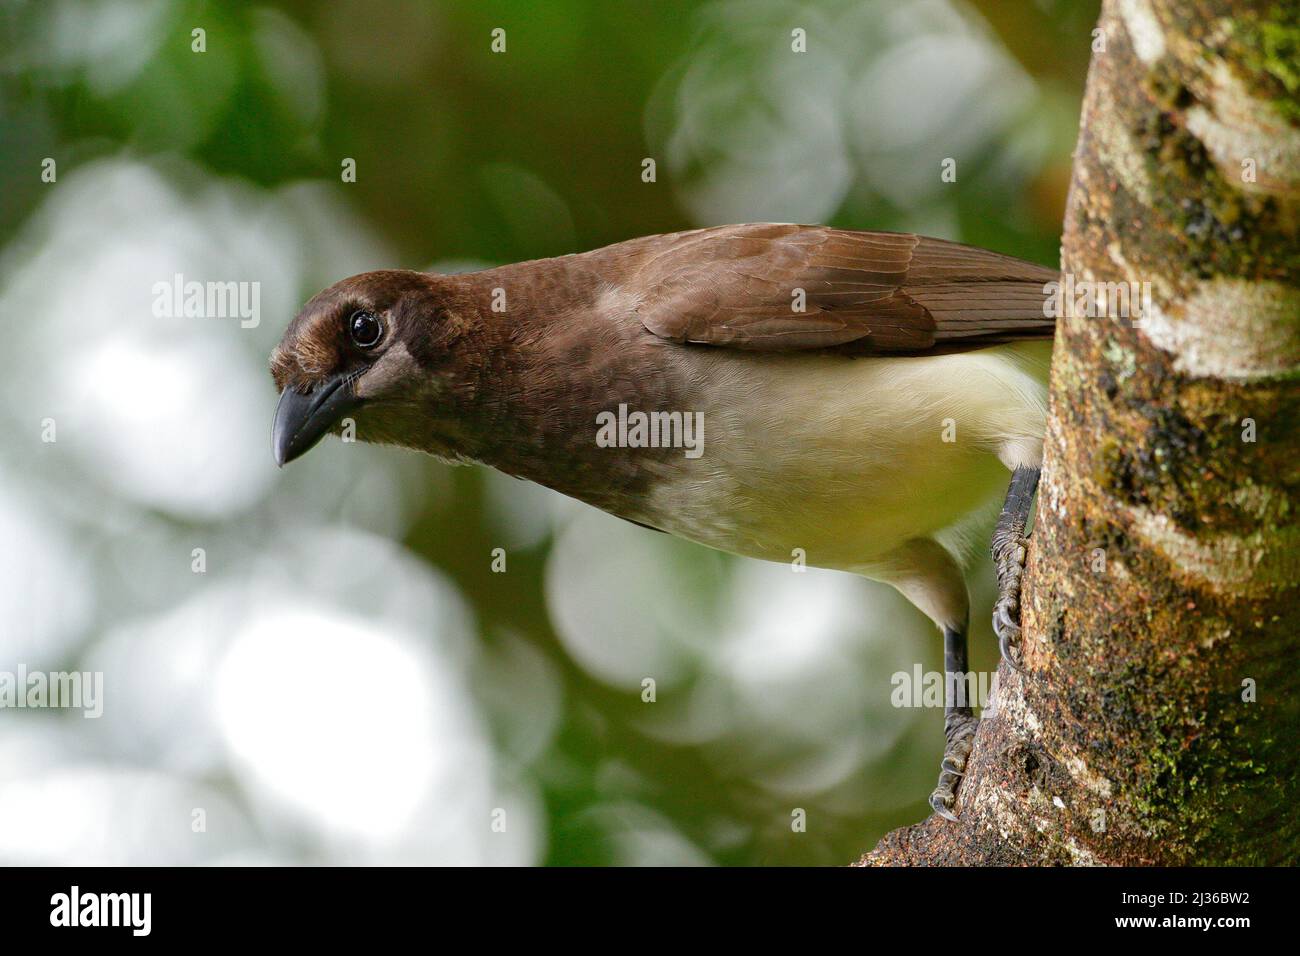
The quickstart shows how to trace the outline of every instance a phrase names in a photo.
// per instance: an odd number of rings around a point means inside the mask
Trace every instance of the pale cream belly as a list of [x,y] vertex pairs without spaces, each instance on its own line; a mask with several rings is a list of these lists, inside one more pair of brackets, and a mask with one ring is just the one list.
[[703,454],[659,481],[644,504],[643,521],[722,551],[786,563],[799,556],[809,565],[870,573],[906,541],[938,534],[976,513],[995,507],[1005,492],[1010,464],[1037,464],[1045,415],[1044,369],[1027,368],[1012,355],[991,350],[960,355],[883,360],[747,355],[697,353],[698,396],[705,426]]
[[[653,525],[705,545],[744,556],[787,562],[798,556],[811,566],[866,572],[909,539],[936,535],[1000,500],[1006,489],[1007,471],[993,454],[973,456],[936,456],[913,470],[875,466],[866,460],[852,482],[845,476],[809,475],[794,462],[777,463],[771,470],[749,469],[744,475],[724,470],[704,480],[685,479],[659,488],[646,518]],[[943,461],[949,458],[970,458],[965,461]]]

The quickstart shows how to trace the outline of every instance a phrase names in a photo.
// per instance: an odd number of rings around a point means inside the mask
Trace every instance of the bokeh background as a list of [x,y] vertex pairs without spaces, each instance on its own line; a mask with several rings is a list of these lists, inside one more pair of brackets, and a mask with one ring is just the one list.
[[[942,743],[942,711],[890,706],[891,674],[942,666],[938,633],[891,589],[847,575],[736,559],[636,528],[550,492],[476,468],[453,468],[407,453],[332,440],[281,472],[268,449],[275,398],[265,359],[301,302],[338,278],[381,266],[453,271],[583,250],[639,235],[728,222],[775,220],[927,232],[1054,264],[1096,3],[1073,0],[822,0],[451,2],[344,0],[250,4],[120,0],[3,0],[0,27],[0,669],[102,671],[105,713],[0,709],[0,863],[834,864],[852,860],[888,829],[923,818]],[[192,280],[259,282],[261,320],[155,317],[152,286],[179,273]],[[991,574],[979,548],[972,555],[975,667],[992,667]],[[793,29],[806,30],[807,53],[791,51]],[[507,572],[492,572],[492,549],[506,551]],[[957,182],[941,180],[944,158],[956,159]],[[506,52],[491,51],[493,29],[505,29]],[[642,181],[643,159],[656,159],[656,182]],[[205,30],[206,52],[193,52],[193,29]]]

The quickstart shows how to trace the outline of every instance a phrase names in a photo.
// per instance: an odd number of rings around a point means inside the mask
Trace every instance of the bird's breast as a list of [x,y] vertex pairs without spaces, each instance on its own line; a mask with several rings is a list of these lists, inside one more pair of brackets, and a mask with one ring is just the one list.
[[698,347],[682,362],[679,412],[696,420],[695,447],[675,456],[659,453],[646,461],[647,491],[628,517],[728,552],[779,561],[803,560],[815,566],[862,570],[910,538],[937,533],[1001,498],[1008,473],[999,457],[1007,443],[1041,445],[1045,394],[1042,384],[1017,361],[993,351],[923,358],[850,359],[821,355],[764,355]]

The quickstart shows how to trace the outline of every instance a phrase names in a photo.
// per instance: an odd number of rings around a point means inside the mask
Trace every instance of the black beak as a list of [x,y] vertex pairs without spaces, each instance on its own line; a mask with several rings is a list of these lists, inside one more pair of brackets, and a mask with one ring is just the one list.
[[281,466],[299,457],[310,449],[349,411],[360,405],[362,401],[353,394],[353,384],[347,375],[337,375],[310,393],[304,395],[288,387],[281,395],[274,421],[272,439],[273,451],[277,465]]

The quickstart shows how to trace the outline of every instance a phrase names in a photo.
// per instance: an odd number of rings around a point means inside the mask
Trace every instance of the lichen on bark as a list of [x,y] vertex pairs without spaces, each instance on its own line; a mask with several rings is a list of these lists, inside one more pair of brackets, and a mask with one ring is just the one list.
[[1300,674],[1300,384],[1300,68],[1288,53],[1300,47],[1300,13],[1295,2],[1106,0],[1101,22],[1107,42],[1090,67],[1063,239],[1063,270],[1082,281],[1150,283],[1151,309],[1137,318],[1068,315],[1059,323],[1053,360],[1050,417],[1022,610],[1028,679],[1001,668],[997,715],[982,722],[952,825],[934,817],[886,836],[862,864],[1254,864],[1300,862]]

